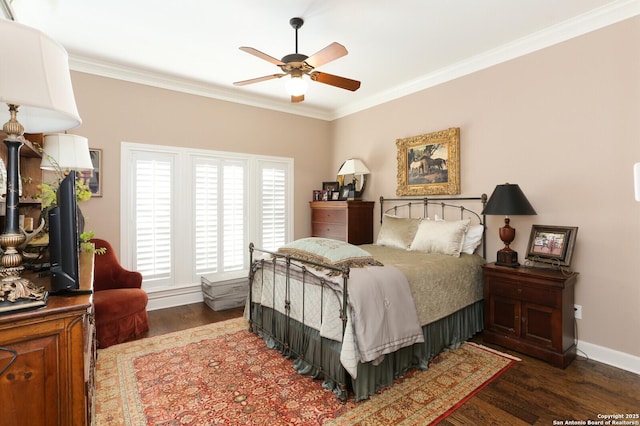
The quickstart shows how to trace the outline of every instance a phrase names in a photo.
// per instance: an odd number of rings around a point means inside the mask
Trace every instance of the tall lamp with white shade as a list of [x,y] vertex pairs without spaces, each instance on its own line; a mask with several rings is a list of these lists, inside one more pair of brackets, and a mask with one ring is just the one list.
[[366,175],[370,173],[369,169],[365,165],[360,159],[354,158],[345,161],[338,172],[338,176],[352,176],[352,181],[349,185],[349,199],[360,200],[364,191],[366,180]]
[[0,121],[3,113],[8,120],[2,128],[6,136],[4,142],[7,147],[6,209],[4,230],[0,237],[0,242],[3,252],[0,262],[0,275],[2,279],[2,286],[0,290],[0,299],[15,302],[22,300],[45,300],[46,294],[43,287],[38,287],[20,276],[23,270],[21,253],[17,249],[25,240],[25,235],[19,228],[19,184],[20,180],[19,153],[23,143],[25,130],[30,133],[41,133],[61,131],[76,127],[82,122],[76,107],[70,76],[67,53],[62,46],[36,29],[12,21],[0,19],[0,102],[8,104],[8,112],[0,113]]

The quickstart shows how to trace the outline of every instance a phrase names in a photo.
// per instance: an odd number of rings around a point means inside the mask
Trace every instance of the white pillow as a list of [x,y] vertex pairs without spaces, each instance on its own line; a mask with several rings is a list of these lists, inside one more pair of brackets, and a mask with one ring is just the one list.
[[408,249],[413,240],[421,220],[418,218],[402,218],[385,214],[383,220],[381,227],[376,240],[376,245],[386,246],[399,248]]
[[410,250],[421,251],[431,253],[439,253],[459,257],[462,247],[464,236],[469,226],[470,219],[456,221],[429,221],[427,220],[421,221],[413,241],[410,246]]
[[469,254],[473,254],[482,241],[482,238],[484,230],[484,225],[473,225],[468,228],[465,234],[464,238],[461,252]]

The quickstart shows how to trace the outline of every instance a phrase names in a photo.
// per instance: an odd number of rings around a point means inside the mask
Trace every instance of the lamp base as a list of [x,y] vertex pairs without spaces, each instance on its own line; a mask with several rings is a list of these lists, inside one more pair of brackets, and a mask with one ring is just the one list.
[[519,266],[517,252],[510,249],[502,249],[497,252],[496,260],[495,264],[500,266],[515,267]]

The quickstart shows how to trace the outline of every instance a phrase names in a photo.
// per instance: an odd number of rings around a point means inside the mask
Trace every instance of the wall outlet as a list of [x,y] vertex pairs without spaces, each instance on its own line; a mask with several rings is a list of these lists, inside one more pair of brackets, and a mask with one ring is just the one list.
[[582,319],[582,306],[580,305],[574,305],[574,317],[577,319]]

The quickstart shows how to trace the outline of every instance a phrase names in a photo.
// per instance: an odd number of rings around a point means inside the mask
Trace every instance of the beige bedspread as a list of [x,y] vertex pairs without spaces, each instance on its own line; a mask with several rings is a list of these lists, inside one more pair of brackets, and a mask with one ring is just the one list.
[[463,254],[458,258],[446,255],[411,251],[374,245],[364,245],[359,246],[385,265],[392,265],[399,269],[407,276],[418,315],[419,321],[422,326],[443,318],[482,299],[483,295],[483,286],[482,271],[480,266],[486,262],[481,256],[475,255]]

